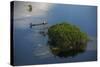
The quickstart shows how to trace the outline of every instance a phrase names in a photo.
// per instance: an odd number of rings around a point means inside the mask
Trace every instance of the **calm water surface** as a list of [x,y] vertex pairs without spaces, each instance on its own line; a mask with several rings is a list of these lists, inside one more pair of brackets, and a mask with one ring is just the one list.
[[[15,55],[14,59],[15,59],[14,61],[16,65],[20,65],[35,64],[58,63],[66,62],[85,61],[89,61],[96,60],[97,55],[96,48],[97,50],[96,41],[97,41],[96,38],[96,8],[88,7],[82,7],[78,6],[80,7],[73,6],[71,7],[67,6],[66,8],[68,9],[64,9],[65,7],[66,6],[61,5],[63,6],[55,6],[55,9],[53,9],[49,12],[48,17],[49,18],[46,18],[48,21],[48,26],[55,24],[60,21],[68,21],[73,24],[78,25],[82,31],[86,32],[92,39],[92,41],[88,42],[86,50],[84,53],[81,53],[73,57],[70,56],[66,58],[61,58],[53,55],[51,52],[47,43],[48,41],[48,36],[46,35],[41,34],[41,32],[47,32],[47,29],[42,29],[46,26],[38,26],[31,28],[29,27],[29,23],[41,23],[42,20],[40,18],[36,19],[34,19],[34,17],[25,18],[14,20],[14,53],[15,51],[14,55]],[[43,18],[45,19],[45,17]]]

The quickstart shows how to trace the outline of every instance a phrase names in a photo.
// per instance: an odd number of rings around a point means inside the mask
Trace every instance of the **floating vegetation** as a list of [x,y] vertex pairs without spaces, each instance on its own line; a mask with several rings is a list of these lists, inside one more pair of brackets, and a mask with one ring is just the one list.
[[82,32],[77,26],[69,24],[70,23],[64,22],[62,23],[61,23],[51,26],[48,30],[48,34],[49,42],[48,42],[50,46],[50,48],[53,54],[57,56],[62,57],[72,56],[76,55],[81,52],[84,52],[88,41],[89,39],[86,33]]

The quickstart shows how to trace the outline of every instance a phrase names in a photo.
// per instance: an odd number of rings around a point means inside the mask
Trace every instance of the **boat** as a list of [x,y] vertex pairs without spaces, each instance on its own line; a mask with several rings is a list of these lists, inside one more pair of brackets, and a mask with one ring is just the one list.
[[42,23],[38,24],[34,24],[30,23],[30,28],[32,28],[32,26],[44,25],[49,24],[45,21]]

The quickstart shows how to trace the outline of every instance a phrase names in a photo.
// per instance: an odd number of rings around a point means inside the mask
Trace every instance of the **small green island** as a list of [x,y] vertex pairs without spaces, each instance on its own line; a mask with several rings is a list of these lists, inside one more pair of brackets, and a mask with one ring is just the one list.
[[70,24],[66,22],[61,22],[61,23],[53,25],[50,27],[49,27],[48,31],[48,35],[49,41],[48,41],[50,48],[51,52],[55,55],[61,57],[73,56],[78,54],[79,53],[84,52],[87,45],[87,43],[89,39],[86,33],[82,32],[79,27],[78,27],[75,25]]

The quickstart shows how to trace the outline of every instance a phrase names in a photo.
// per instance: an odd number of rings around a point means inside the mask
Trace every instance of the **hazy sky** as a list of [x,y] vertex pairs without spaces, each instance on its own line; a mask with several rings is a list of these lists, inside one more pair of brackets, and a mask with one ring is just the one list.
[[[19,18],[26,17],[33,16],[37,17],[35,16],[42,16],[46,15],[46,14],[52,6],[52,4],[44,3],[28,2],[19,1],[15,1],[14,4],[14,19]],[[32,5],[32,11],[30,13],[28,10],[29,6],[28,8],[28,5]]]
[[[16,1],[14,3],[14,27],[19,28],[24,28],[22,29],[29,28],[29,24],[32,23],[37,24],[42,23],[45,19],[48,23],[49,24],[56,24],[63,21],[66,21],[72,24],[74,24],[80,27],[81,29],[81,30],[85,31],[90,34],[92,35],[96,35],[97,21],[97,7],[95,6],[80,5],[62,4],[56,4],[46,3],[32,2]],[[28,11],[28,5],[32,5],[32,11]]]

